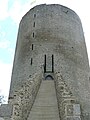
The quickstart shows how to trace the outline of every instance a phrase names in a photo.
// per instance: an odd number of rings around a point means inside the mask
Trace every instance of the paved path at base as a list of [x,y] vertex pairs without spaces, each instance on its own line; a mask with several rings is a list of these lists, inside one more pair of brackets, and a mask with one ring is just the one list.
[[34,103],[29,116],[27,120],[60,120],[58,110],[57,100],[56,95],[54,81],[52,80],[43,80],[39,89],[38,93],[36,97],[36,99]]

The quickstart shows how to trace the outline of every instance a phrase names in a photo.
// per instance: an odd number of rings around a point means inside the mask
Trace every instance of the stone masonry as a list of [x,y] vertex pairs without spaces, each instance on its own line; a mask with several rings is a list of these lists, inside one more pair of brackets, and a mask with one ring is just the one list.
[[55,4],[50,5],[42,4],[43,5],[38,5],[28,11],[22,18],[20,22],[18,34],[17,39],[15,54],[12,73],[10,89],[8,101],[8,105],[0,105],[0,120],[90,120],[90,71],[87,52],[86,47],[82,26],[79,16],[72,10],[66,7],[61,5]]

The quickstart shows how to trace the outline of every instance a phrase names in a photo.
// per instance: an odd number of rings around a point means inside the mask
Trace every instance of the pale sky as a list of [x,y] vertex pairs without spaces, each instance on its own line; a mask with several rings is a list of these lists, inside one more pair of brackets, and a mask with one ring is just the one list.
[[89,34],[90,28],[90,4],[89,0],[0,0],[0,95],[3,95],[8,96],[10,83],[11,77],[12,68],[14,56],[15,47],[16,43],[18,29],[19,23],[22,17],[29,9],[38,4],[45,4],[43,3],[50,4],[60,4],[70,8],[76,12],[79,16],[81,20],[84,32],[85,39],[86,43],[89,60],[90,60],[90,32]]

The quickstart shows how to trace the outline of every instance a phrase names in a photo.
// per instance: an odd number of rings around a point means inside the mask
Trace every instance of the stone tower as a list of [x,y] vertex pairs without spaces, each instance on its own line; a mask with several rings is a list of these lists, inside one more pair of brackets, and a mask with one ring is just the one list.
[[1,119],[8,120],[12,120],[10,119],[17,120],[90,120],[90,100],[89,75],[88,77],[89,71],[89,66],[86,48],[84,36],[82,28],[81,22],[78,16],[75,12],[68,8],[57,4],[50,5],[42,4],[44,5],[39,5],[33,8],[25,14],[20,23],[16,47],[15,56],[12,74],[10,92],[7,106],[3,104],[0,108],[0,113]]

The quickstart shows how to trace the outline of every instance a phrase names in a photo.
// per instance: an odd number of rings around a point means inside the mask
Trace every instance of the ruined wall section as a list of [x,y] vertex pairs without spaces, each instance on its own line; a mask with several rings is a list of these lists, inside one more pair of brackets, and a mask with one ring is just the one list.
[[80,100],[79,101],[78,96],[75,96],[73,91],[72,90],[71,86],[68,86],[68,85],[63,78],[63,77],[60,72],[57,73],[56,71],[55,76],[55,84],[57,99],[59,112],[60,120],[71,120],[73,119],[77,120],[75,119],[82,120],[89,120],[90,118],[90,114],[89,110],[88,113],[84,107],[85,103],[82,103],[84,102]]
[[14,120],[26,120],[29,114],[34,102],[39,89],[40,85],[42,81],[42,74],[35,74],[35,76],[31,79],[29,79],[26,81],[21,85],[21,89],[17,90],[18,91],[14,93],[14,99],[10,99],[9,101],[9,105],[10,103],[13,107],[12,116],[10,117]]
[[81,120],[81,115],[82,117],[81,113],[82,109],[81,110],[81,105],[80,100],[79,102],[76,96],[74,96],[74,95],[71,88],[67,84],[64,80],[61,74],[59,72],[55,74],[55,84],[57,97],[58,105],[60,120],[69,120],[76,119]]

